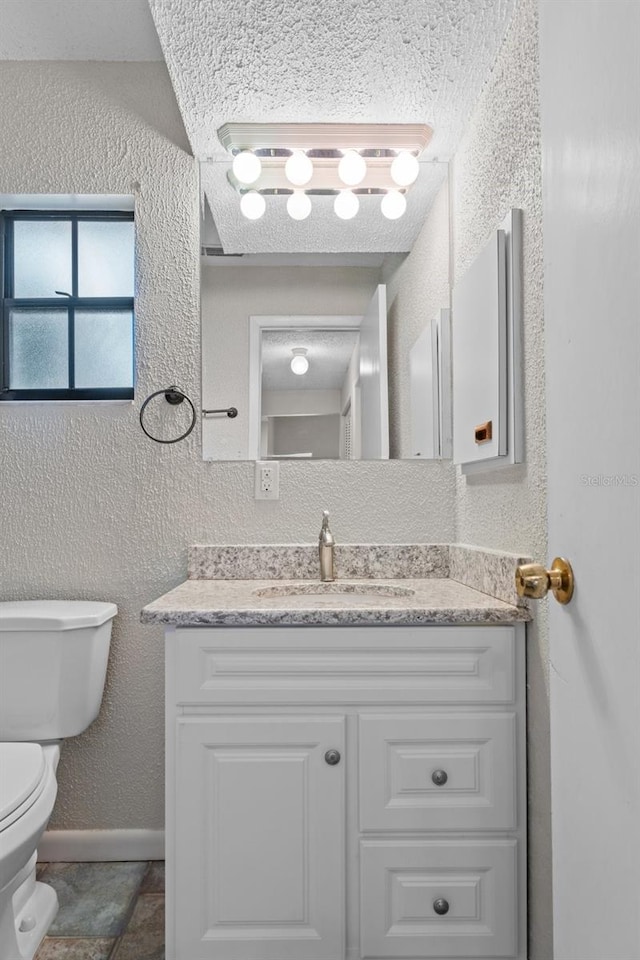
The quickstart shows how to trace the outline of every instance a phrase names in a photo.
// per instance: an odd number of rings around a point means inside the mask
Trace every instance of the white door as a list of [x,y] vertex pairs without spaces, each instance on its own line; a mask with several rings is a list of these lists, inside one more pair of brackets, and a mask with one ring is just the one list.
[[361,459],[389,459],[388,395],[387,358],[387,328],[386,285],[379,285],[363,316],[360,328],[360,366],[359,373],[361,397]]
[[640,6],[636,0],[540,1],[542,125],[544,194],[545,321],[547,343],[549,558],[561,553],[573,563],[577,584],[574,600],[565,608],[550,600],[550,660],[554,938],[556,960],[637,960],[640,956],[640,520],[640,285],[639,59]]
[[[176,960],[342,960],[344,953],[344,717],[223,717],[180,718],[177,727],[176,779],[179,785],[176,812]],[[325,752],[337,748],[342,761],[332,765],[325,761]]]

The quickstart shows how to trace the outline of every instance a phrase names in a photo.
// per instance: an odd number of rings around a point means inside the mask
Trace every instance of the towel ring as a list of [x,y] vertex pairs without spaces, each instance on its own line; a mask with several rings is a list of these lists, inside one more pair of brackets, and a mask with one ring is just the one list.
[[[155,442],[165,444],[171,444],[176,443],[186,438],[193,431],[196,421],[196,413],[195,408],[190,398],[177,387],[174,385],[167,388],[159,390],[148,396],[142,405],[139,416],[141,428],[146,435]],[[160,395],[164,395],[166,402],[174,406],[182,404],[186,400],[190,407],[192,416],[190,424],[186,431],[176,438],[167,440],[158,438],[152,435],[146,428],[143,421],[144,411],[151,400]]]

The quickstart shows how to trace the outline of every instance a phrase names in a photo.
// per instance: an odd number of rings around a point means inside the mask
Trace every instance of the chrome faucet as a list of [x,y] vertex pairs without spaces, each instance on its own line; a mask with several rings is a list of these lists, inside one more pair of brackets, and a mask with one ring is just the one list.
[[329,582],[335,580],[334,565],[334,554],[335,540],[329,528],[329,512],[325,510],[323,513],[322,525],[319,537],[320,580],[324,582]]

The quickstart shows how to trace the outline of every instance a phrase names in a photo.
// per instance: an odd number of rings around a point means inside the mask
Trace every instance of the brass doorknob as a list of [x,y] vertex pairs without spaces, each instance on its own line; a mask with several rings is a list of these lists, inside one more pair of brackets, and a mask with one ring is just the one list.
[[565,558],[555,558],[549,571],[542,564],[527,564],[518,566],[515,573],[516,589],[518,596],[536,599],[545,598],[550,588],[559,604],[568,604],[573,596],[574,586],[574,574],[570,564]]

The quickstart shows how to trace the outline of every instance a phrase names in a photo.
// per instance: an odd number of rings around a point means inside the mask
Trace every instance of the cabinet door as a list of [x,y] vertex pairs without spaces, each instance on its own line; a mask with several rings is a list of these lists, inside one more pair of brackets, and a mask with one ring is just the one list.
[[344,759],[332,766],[325,761],[325,751],[335,748],[344,755],[344,717],[226,717],[186,717],[177,721],[176,874],[176,930],[177,960],[289,960],[341,960],[344,954]]
[[[505,231],[498,230],[455,286],[453,292],[453,459],[456,464],[474,463],[507,454],[507,301]],[[491,424],[491,428],[481,431],[482,424]]]

